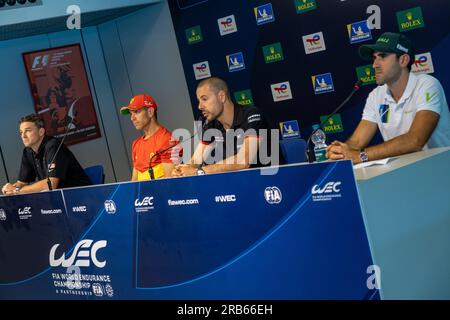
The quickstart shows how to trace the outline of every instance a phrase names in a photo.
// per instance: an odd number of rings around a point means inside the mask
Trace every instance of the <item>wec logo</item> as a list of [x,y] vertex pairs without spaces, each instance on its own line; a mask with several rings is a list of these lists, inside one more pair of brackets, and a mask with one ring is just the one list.
[[154,197],[146,197],[141,201],[138,200],[140,199],[136,199],[135,202],[135,207],[149,206],[153,206]]
[[93,243],[93,240],[85,239],[79,242],[78,242],[73,251],[72,255],[67,259],[65,257],[65,251],[60,258],[56,259],[56,251],[60,244],[56,244],[51,248],[49,258],[50,262],[50,266],[55,267],[61,266],[66,268],[71,266],[84,267],[90,267],[90,261],[99,268],[105,267],[107,261],[99,261],[97,258],[97,252],[101,249],[107,247],[107,241],[103,240]]
[[20,215],[24,215],[31,214],[31,207],[24,207],[23,209],[21,208],[18,209],[18,214]]
[[337,187],[341,185],[341,182],[329,182],[322,188],[320,188],[319,185],[314,185],[312,189],[312,193],[313,195],[317,194],[332,193],[339,193],[340,191],[341,190]]

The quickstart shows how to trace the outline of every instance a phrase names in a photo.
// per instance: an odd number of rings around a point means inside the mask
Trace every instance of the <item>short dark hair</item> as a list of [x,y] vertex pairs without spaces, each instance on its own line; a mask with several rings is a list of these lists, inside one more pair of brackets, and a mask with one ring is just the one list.
[[228,98],[229,97],[230,97],[229,89],[227,83],[222,79],[218,77],[211,77],[201,81],[198,85],[197,88],[199,88],[205,85],[210,85],[214,90],[217,93],[222,90],[224,91]]
[[31,122],[35,124],[38,128],[44,128],[44,122],[41,117],[37,114],[31,114],[21,118],[19,122],[19,125],[24,122]]

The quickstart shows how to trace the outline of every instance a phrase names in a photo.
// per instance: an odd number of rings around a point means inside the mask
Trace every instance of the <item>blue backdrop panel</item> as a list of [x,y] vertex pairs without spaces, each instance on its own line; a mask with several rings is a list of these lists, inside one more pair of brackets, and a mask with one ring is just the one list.
[[368,290],[366,269],[372,262],[350,161],[341,162],[283,166],[276,175],[263,175],[271,169],[257,169],[233,173],[135,183],[124,183],[0,198],[0,298],[63,299],[367,299],[378,298],[377,290]]
[[[195,116],[198,114],[195,90],[198,81],[195,76],[193,64],[208,61],[211,75],[223,77],[230,86],[231,94],[249,89],[255,105],[262,109],[274,129],[281,121],[298,120],[303,138],[311,132],[311,125],[320,122],[320,116],[329,114],[348,94],[357,78],[357,68],[370,64],[358,57],[358,46],[373,42],[385,31],[403,32],[413,41],[417,54],[431,52],[435,75],[447,91],[450,86],[450,63],[447,58],[450,47],[450,13],[450,2],[446,0],[411,0],[407,1],[373,0],[352,0],[342,1],[314,0],[301,1],[289,0],[248,0],[217,0],[195,1],[168,0],[170,7]],[[328,140],[345,139],[352,133],[360,119],[367,95],[375,86],[372,81],[364,85],[341,113],[342,123],[340,129],[328,134]],[[381,29],[370,30],[370,37],[351,43],[347,26],[368,19],[372,13],[365,13],[371,4],[380,7]],[[302,36],[320,33],[325,49],[306,55]],[[325,93],[315,94],[312,77],[330,73],[333,87]],[[275,102],[271,90],[271,85],[289,81],[292,98]],[[242,53],[246,69],[233,72],[228,71],[226,56],[238,52]],[[218,19],[234,15],[237,31],[221,35]],[[266,63],[262,47],[271,46],[275,48],[275,58],[278,48],[272,44],[280,44],[283,59]],[[258,24],[254,12],[271,3],[273,18],[264,24]],[[406,19],[407,12],[412,12],[410,23],[418,19],[422,22],[418,27],[400,30],[397,14]],[[193,26],[196,36],[200,29],[201,37],[188,42],[188,35],[192,35]],[[422,16],[417,16],[417,10],[410,10],[419,7]],[[379,142],[381,138],[379,133],[373,143]],[[305,10],[296,10],[306,4]],[[309,37],[310,45],[315,37]]]

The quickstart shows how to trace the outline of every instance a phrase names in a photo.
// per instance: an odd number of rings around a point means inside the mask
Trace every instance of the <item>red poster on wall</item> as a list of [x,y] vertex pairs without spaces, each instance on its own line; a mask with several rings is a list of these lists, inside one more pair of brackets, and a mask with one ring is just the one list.
[[84,141],[97,138],[101,136],[93,101],[79,44],[24,53],[23,57],[29,81],[36,112],[41,116],[44,121],[47,134],[56,137],[61,137],[69,130],[65,143],[67,145],[75,144]]

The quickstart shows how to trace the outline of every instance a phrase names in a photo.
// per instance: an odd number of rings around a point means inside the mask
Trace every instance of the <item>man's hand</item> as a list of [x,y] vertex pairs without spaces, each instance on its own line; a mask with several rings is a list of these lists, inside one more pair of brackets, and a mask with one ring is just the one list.
[[327,147],[326,157],[329,159],[334,160],[340,160],[345,159],[352,160],[354,164],[356,164],[360,162],[360,158],[359,157],[360,152],[361,151],[350,148],[350,146],[342,142],[338,141],[334,141],[328,146]]
[[2,188],[2,193],[6,195],[16,194],[17,193],[16,188],[13,184],[9,183],[6,183]]
[[197,175],[197,166],[190,164],[182,164],[175,166],[175,167],[172,172],[172,177],[176,177],[191,176]]

